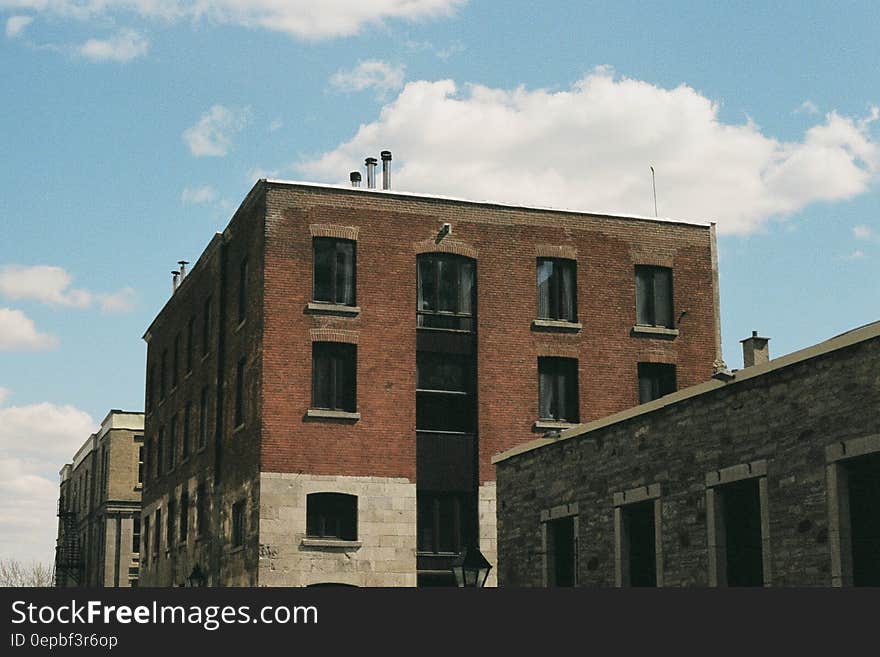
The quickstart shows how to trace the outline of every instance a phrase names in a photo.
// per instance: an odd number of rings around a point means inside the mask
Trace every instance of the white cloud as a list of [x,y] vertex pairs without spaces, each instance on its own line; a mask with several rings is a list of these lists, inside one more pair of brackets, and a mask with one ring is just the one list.
[[70,405],[60,405],[44,402],[37,404],[0,408],[0,528],[0,557],[14,558],[27,562],[34,560],[51,562],[57,526],[56,507],[58,495],[58,472],[65,463],[70,462],[75,452],[98,426],[88,414]]
[[364,154],[391,147],[395,154],[395,179],[398,189],[519,203],[596,211],[653,215],[650,165],[656,168],[658,205],[662,216],[685,220],[716,220],[721,233],[744,234],[759,230],[769,220],[794,213],[813,202],[843,200],[864,193],[880,167],[880,149],[869,133],[871,117],[859,121],[831,112],[807,131],[801,141],[782,142],[764,133],[755,123],[731,124],[718,118],[718,104],[687,85],[665,89],[643,81],[618,77],[601,67],[563,91],[499,89],[472,84],[460,92],[453,80],[409,82],[394,101],[383,107],[376,119],[361,126],[353,138],[320,157],[299,163],[298,170],[311,177],[345,184],[346,173],[359,167]]
[[33,21],[33,17],[26,15],[15,15],[8,18],[6,22],[5,31],[6,36],[10,38],[18,38],[24,31]]
[[124,29],[107,39],[90,39],[78,47],[78,53],[88,59],[99,61],[127,62],[138,57],[146,55],[149,48],[149,42],[145,37],[130,29]]
[[332,89],[344,93],[357,92],[372,88],[377,91],[377,95],[381,98],[385,97],[389,92],[398,90],[403,86],[406,68],[402,65],[393,65],[380,60],[366,60],[358,63],[354,68],[347,70],[339,70],[330,77],[330,85]]
[[402,20],[415,21],[452,15],[457,8],[465,4],[466,0],[373,0],[367,3],[360,0],[338,0],[319,2],[311,0],[158,0],[0,0],[0,8],[28,9],[81,20],[123,16],[127,19],[133,15],[168,23],[185,20],[222,23],[251,28],[261,28],[284,33],[301,39],[312,40],[349,36],[359,33],[366,25],[381,25],[387,20]]
[[0,307],[0,351],[27,350],[41,350],[55,348],[58,344],[58,339],[54,336],[38,331],[33,321],[20,310]]
[[131,310],[134,292],[131,288],[126,288],[114,293],[96,293],[83,289],[71,287],[72,279],[71,275],[61,267],[44,265],[29,266],[13,265],[0,266],[0,294],[12,300],[35,300],[51,306],[60,307],[69,307],[82,309],[90,307],[96,303],[106,312],[121,312]]
[[11,394],[11,390],[7,388],[0,386],[0,406],[2,406]]
[[820,111],[817,105],[813,101],[809,100],[805,100],[793,113],[804,113],[812,115],[818,115]]
[[181,201],[186,204],[202,204],[209,203],[215,200],[217,196],[215,188],[207,185],[195,187],[185,187],[181,194]]
[[853,227],[852,231],[855,238],[861,240],[869,240],[873,238],[874,234],[871,228],[867,226],[863,225],[858,225]]
[[184,131],[183,138],[193,155],[197,157],[210,156],[219,157],[226,156],[231,146],[231,138],[233,134],[242,130],[249,122],[251,113],[250,108],[237,109],[233,108],[228,108],[218,104],[211,107],[209,111],[203,115],[196,124]]

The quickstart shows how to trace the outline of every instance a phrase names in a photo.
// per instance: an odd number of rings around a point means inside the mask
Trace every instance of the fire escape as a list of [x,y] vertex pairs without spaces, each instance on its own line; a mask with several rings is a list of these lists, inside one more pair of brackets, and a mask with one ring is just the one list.
[[56,548],[55,570],[56,586],[67,586],[80,583],[83,567],[80,543],[78,536],[78,526],[76,513],[68,509],[63,497],[59,499],[58,510],[60,533]]

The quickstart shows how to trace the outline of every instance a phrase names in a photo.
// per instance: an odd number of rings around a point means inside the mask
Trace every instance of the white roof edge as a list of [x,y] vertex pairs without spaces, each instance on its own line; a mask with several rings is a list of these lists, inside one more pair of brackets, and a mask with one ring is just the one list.
[[522,444],[495,455],[490,461],[495,464],[521,454],[535,450],[547,445],[583,435],[599,429],[631,419],[700,395],[713,390],[746,381],[783,368],[795,364],[871,339],[880,337],[880,320],[846,332],[827,340],[769,361],[766,363],[735,371],[732,379],[726,382],[714,379],[683,389],[647,403],[636,406],[591,422],[578,425],[562,431],[558,438],[539,438]]
[[137,411],[127,411],[114,409],[110,411],[102,422],[101,427],[98,433],[98,440],[102,439],[111,429],[125,429],[137,431],[144,429],[144,413]]
[[501,201],[472,199],[434,194],[393,190],[358,188],[354,188],[344,184],[336,184],[265,178],[266,184],[276,184],[339,190],[355,193],[365,193],[386,196],[396,196],[486,205],[490,205],[514,209],[534,210],[636,220],[687,225],[709,228],[715,221],[693,221],[661,217],[652,217],[644,215],[581,210],[546,206],[528,205]]

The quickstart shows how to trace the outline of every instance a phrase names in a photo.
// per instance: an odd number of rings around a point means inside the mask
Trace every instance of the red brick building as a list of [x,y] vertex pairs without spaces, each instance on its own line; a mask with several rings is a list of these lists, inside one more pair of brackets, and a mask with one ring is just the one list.
[[306,585],[326,583],[385,586],[447,584],[450,563],[466,545],[475,543],[496,564],[495,489],[491,456],[547,432],[603,417],[670,391],[705,381],[721,363],[714,228],[710,225],[522,207],[375,190],[259,180],[222,233],[216,235],[148,329],[146,416],[147,476],[144,491],[144,585],[179,585],[196,571],[211,585]]

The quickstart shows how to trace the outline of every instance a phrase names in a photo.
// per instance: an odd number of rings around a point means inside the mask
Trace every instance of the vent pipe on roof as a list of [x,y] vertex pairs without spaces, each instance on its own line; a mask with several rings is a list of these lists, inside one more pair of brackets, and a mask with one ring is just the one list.
[[753,331],[751,337],[741,340],[743,351],[743,362],[744,368],[747,368],[769,362],[769,338],[758,336],[758,331]]
[[180,266],[179,270],[180,274],[180,281],[182,282],[183,279],[186,275],[186,266],[190,262],[183,260],[177,262]]
[[354,171],[350,173],[350,180],[352,188],[359,188],[361,183],[362,177],[359,171]]
[[392,153],[388,150],[383,150],[380,154],[382,162],[382,166],[383,182],[382,189],[387,190],[391,189],[391,167]]
[[176,292],[178,285],[179,280],[180,272],[176,270],[175,270],[171,272],[173,276],[173,282],[172,280],[173,289],[173,293]]
[[367,189],[375,189],[375,170],[377,163],[377,159],[373,157],[367,157],[365,160],[366,167],[367,181]]

